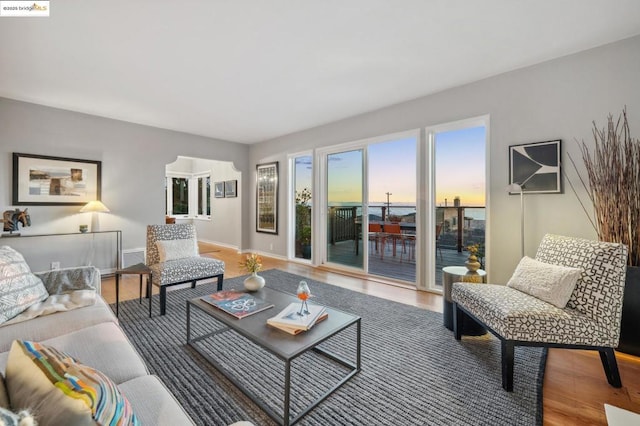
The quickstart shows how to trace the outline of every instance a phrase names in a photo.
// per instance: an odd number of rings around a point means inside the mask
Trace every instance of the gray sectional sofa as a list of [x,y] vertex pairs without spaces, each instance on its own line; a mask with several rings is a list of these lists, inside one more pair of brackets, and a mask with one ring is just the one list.
[[[155,376],[150,374],[143,360],[123,332],[110,308],[99,295],[100,291],[101,279],[99,271],[93,267],[82,267],[37,274],[42,280],[50,295],[78,290],[81,286],[95,290],[97,294],[93,304],[39,316],[16,323],[6,323],[0,326],[0,371],[5,372],[12,343],[16,339],[34,341],[52,347],[69,355],[79,362],[102,372],[113,382],[129,402],[141,425],[186,425],[194,423],[162,382]],[[0,386],[0,402],[8,394],[10,407],[4,407],[15,410],[30,408],[40,425],[55,424],[48,413],[43,416],[44,407],[39,407],[37,402],[32,407],[15,407],[12,403],[8,376],[7,387]]]

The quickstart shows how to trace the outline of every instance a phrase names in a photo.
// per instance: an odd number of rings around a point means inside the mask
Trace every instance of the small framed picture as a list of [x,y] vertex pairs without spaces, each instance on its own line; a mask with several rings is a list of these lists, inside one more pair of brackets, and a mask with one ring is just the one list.
[[225,182],[215,182],[214,185],[214,197],[217,198],[224,198],[225,196]]
[[[509,184],[519,184],[523,193],[562,193],[561,164],[561,140],[552,140],[550,141],[517,145],[513,145],[509,147]],[[512,190],[509,194],[518,194],[521,192]]]
[[224,185],[225,189],[225,197],[237,197],[237,180],[227,180],[229,181],[225,181]]

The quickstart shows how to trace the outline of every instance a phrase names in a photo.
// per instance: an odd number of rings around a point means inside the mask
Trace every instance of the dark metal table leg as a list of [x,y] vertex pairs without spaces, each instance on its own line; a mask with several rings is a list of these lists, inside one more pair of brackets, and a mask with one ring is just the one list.
[[147,295],[149,302],[149,316],[151,319],[152,313],[152,276],[150,273],[147,279]]
[[119,314],[119,278],[120,274],[116,273],[115,276],[116,297],[116,315],[118,318]]
[[283,425],[288,426],[290,421],[290,393],[291,381],[290,383],[291,377],[290,378],[291,361],[286,359],[285,364],[284,392],[284,402]]
[[139,304],[143,303],[142,302],[142,288],[143,274],[140,274],[139,277]]

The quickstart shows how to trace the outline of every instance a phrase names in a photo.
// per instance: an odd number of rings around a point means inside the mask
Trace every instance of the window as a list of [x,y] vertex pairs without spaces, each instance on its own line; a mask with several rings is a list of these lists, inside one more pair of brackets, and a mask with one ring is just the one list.
[[197,212],[196,216],[200,218],[210,218],[211,212],[210,193],[211,195],[210,185],[211,179],[209,175],[197,177]]
[[187,218],[210,219],[211,214],[210,187],[211,178],[209,174],[200,174],[171,173],[166,176],[166,215],[176,217]]

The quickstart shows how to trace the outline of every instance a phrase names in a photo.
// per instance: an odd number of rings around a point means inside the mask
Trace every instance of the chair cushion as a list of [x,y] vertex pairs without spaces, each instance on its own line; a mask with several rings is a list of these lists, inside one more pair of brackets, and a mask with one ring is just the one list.
[[564,308],[568,301],[582,272],[581,268],[574,268],[544,263],[525,256],[518,265],[507,285],[535,297],[552,304],[559,308]]
[[198,256],[198,247],[195,238],[189,239],[165,240],[158,240],[156,243],[158,249],[159,259],[161,263],[163,262],[191,257]]
[[10,353],[6,373],[7,388],[12,406],[19,409],[32,407],[40,425],[75,425],[114,424],[131,425],[139,424],[128,401],[109,378],[97,370],[79,363],[69,356],[51,347],[33,342],[14,341]]
[[0,249],[0,324],[16,316],[33,304],[42,301],[48,297],[48,293],[40,278],[36,277],[31,271],[24,258],[20,253],[8,246],[2,246]]
[[556,307],[551,304],[507,286],[491,284],[454,283],[452,290],[452,300],[470,312],[487,326],[506,339],[520,341],[602,346],[611,347],[617,346],[617,339],[601,324],[576,310],[566,307],[562,309]]
[[202,279],[224,274],[225,265],[223,261],[199,256],[158,263],[149,266],[152,271],[152,280],[153,284],[160,286]]
[[160,262],[160,258],[156,241],[159,241],[189,239],[193,239],[197,241],[195,226],[192,224],[173,224],[169,225],[166,224],[162,225],[147,225],[146,260],[146,265],[152,265]]

